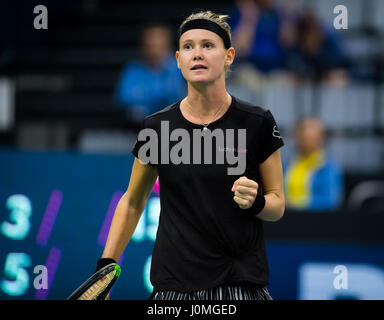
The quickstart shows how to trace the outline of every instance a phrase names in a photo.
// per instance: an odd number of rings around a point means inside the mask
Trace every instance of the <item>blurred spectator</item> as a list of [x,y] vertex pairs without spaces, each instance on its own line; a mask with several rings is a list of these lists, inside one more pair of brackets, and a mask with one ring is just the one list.
[[296,35],[291,35],[288,42],[284,42],[285,56],[285,66],[296,73],[302,78],[308,78],[322,80],[332,85],[343,86],[348,79],[348,75],[347,70],[348,64],[346,56],[342,49],[341,43],[341,39],[338,38],[333,30],[324,26],[314,12],[310,9],[304,9],[300,15],[296,22]]
[[[344,86],[348,79],[348,60],[342,48],[341,41],[336,35],[331,26],[327,28],[310,8],[303,7],[297,0],[286,0],[277,4],[275,0],[236,0],[236,5],[231,14],[231,27],[233,31],[233,44],[236,50],[238,61],[234,68],[245,70],[240,67],[247,64],[254,68],[259,77],[277,72],[288,75],[294,75],[297,80],[316,80],[320,79],[332,85]],[[250,69],[245,71],[249,73]]]
[[279,36],[281,21],[278,10],[274,3],[274,0],[236,0],[236,5],[233,11],[230,15],[230,25],[233,32],[233,44],[236,50],[237,59],[239,63],[249,62],[259,71],[266,73],[283,67],[283,49],[280,43]]
[[284,50],[288,49],[294,46],[297,41],[297,23],[299,19],[302,12],[302,7],[297,0],[286,0],[279,4],[279,13],[281,21],[280,28],[279,39],[282,46]]
[[341,203],[343,195],[343,181],[342,172],[337,162],[329,158],[324,151],[325,131],[323,124],[317,119],[308,117],[300,120],[296,127],[295,134],[295,140],[297,154],[284,167],[285,175],[284,173],[287,208],[302,210],[324,211],[336,209]]
[[156,22],[144,25],[140,38],[140,49],[141,59],[130,62],[123,68],[119,82],[115,92],[115,97],[119,106],[127,108],[128,114],[133,120],[139,121],[145,116],[153,113],[173,103],[182,98],[185,92],[185,84],[180,71],[177,67],[176,61],[172,47],[172,34],[170,28],[166,25]]

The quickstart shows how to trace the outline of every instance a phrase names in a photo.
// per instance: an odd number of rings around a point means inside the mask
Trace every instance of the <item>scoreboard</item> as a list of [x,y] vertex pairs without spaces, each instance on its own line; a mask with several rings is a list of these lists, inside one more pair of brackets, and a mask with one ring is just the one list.
[[[0,161],[0,299],[64,299],[85,280],[92,274],[105,246],[111,221],[117,204],[127,187],[133,162],[133,155],[104,155],[61,152],[46,153],[2,150]],[[160,208],[158,183],[154,188],[131,241],[120,260],[122,275],[111,292],[111,299],[115,296],[120,299],[145,299],[150,293],[152,289],[149,279],[151,255],[156,234]]]

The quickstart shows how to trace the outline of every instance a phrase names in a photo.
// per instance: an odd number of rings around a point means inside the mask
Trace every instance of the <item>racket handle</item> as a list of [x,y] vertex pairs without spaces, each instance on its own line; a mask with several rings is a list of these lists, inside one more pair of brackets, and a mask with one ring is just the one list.
[[97,265],[95,271],[94,271],[95,273],[104,267],[112,263],[116,263],[116,261],[114,259],[110,258],[102,258],[97,261]]

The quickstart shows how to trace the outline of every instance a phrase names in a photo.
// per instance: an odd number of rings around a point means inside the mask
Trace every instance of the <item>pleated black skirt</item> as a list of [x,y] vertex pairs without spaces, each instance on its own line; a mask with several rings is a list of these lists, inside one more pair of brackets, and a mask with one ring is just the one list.
[[165,291],[154,291],[148,299],[151,300],[273,300],[266,287],[262,287],[243,285],[222,285],[215,287],[191,292]]

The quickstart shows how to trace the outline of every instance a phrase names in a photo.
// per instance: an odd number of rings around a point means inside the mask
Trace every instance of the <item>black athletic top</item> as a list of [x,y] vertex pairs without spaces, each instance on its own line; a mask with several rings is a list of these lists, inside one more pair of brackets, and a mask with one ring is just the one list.
[[[263,108],[251,105],[232,96],[231,105],[223,116],[208,126],[211,131],[230,135],[235,132],[233,141],[225,139],[227,145],[218,145],[221,140],[213,138],[211,147],[206,148],[205,139],[201,144],[201,165],[192,156],[198,153],[194,147],[193,132],[201,132],[203,127],[186,120],[180,110],[180,101],[154,114],[147,116],[143,123],[143,129],[153,129],[158,135],[157,150],[158,159],[151,158],[150,165],[156,165],[158,170],[161,208],[158,230],[153,252],[150,277],[155,290],[172,290],[187,292],[208,288],[223,284],[242,282],[249,282],[262,286],[268,285],[269,276],[268,264],[266,255],[262,220],[244,213],[252,211],[252,207],[245,210],[240,208],[233,198],[232,185],[239,177],[244,176],[259,183],[259,192],[262,192],[258,168],[259,164],[265,161],[270,155],[284,144],[280,135],[272,114]],[[239,156],[240,151],[245,153],[246,165],[245,172],[236,175],[228,174],[228,168],[238,166],[226,156],[232,151],[232,155]],[[148,141],[156,142],[152,137],[142,141],[140,136],[132,152],[139,159],[139,147],[149,146]],[[240,134],[238,129],[246,129],[246,148],[239,148]],[[174,164],[176,155],[183,155],[184,163]],[[214,160],[219,159],[220,152],[225,153],[224,164]],[[203,155],[211,150],[212,161],[206,160]],[[170,134],[175,141],[170,141],[168,147],[165,142]],[[190,139],[183,133],[189,132]],[[167,155],[171,155],[170,160],[166,161]],[[142,161],[148,160],[141,155]],[[161,143],[165,146],[162,152]],[[190,150],[189,157],[186,150]],[[151,155],[149,150],[146,155]],[[178,133],[179,139],[175,139]]]

